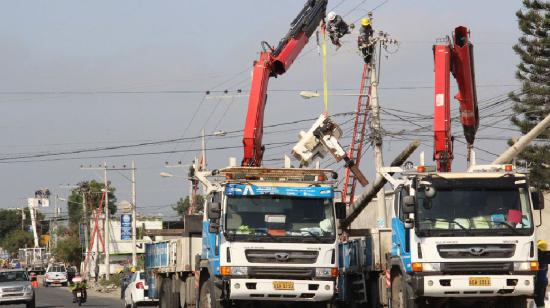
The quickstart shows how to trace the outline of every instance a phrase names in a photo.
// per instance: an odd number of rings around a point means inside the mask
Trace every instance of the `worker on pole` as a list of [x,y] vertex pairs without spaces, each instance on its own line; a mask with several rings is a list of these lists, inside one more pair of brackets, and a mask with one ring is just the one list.
[[362,18],[361,21],[361,26],[359,30],[358,43],[358,47],[363,57],[366,64],[370,64],[374,50],[374,42],[373,44],[372,39],[374,31],[370,23],[370,18]]
[[327,24],[327,29],[332,43],[336,46],[336,50],[341,47],[340,39],[345,35],[350,33],[350,27],[343,19],[340,15],[337,15],[333,10],[327,14],[328,23]]

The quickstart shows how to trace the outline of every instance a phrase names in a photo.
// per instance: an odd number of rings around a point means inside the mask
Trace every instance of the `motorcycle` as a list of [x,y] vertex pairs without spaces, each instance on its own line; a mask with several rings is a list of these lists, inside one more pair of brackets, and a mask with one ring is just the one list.
[[76,302],[78,305],[79,306],[86,302],[86,289],[82,288],[75,290]]

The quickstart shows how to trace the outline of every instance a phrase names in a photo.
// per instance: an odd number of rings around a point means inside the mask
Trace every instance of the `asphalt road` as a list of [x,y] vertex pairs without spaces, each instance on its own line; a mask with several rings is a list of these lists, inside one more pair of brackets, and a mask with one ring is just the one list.
[[[72,307],[78,307],[77,304],[72,303],[72,293],[65,287],[49,287],[47,288],[41,287],[36,290],[36,307],[39,308]],[[121,300],[112,295],[99,294],[92,292],[88,292],[88,299],[86,303],[82,304],[82,307],[105,307],[103,308],[112,307],[121,308],[123,304]],[[25,305],[6,305],[1,308],[7,307],[20,308],[25,307]]]

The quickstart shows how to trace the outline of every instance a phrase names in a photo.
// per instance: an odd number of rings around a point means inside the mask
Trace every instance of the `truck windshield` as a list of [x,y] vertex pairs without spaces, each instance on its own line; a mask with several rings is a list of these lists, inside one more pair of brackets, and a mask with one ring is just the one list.
[[[426,198],[424,193],[418,193],[417,216],[416,215],[417,232],[418,236],[506,236],[529,235],[533,233],[533,223],[528,191],[525,181],[516,181],[512,178],[505,180],[500,179],[493,182],[470,179],[471,180],[454,180],[432,181],[432,186],[437,190],[434,198]],[[522,186],[514,184],[523,182]]]
[[332,199],[318,198],[302,198],[283,196],[264,195],[266,196],[250,196],[228,197],[226,209],[225,232],[229,240],[252,241],[297,242],[308,242],[315,243],[319,242],[328,243],[335,242],[335,231]]

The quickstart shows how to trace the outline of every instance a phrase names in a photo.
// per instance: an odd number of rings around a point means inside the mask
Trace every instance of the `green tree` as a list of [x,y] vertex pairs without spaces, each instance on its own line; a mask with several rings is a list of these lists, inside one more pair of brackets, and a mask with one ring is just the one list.
[[[179,216],[183,218],[187,213],[190,205],[189,196],[188,196],[184,198],[180,198],[177,202],[172,208],[177,212]],[[202,213],[204,204],[204,198],[202,195],[198,195],[197,194],[195,203],[196,205],[194,210],[194,214],[197,214]]]
[[30,232],[22,230],[14,230],[5,236],[2,242],[2,247],[9,252],[13,254],[18,252],[18,248],[33,247],[33,236]]
[[82,260],[82,248],[80,245],[80,240],[77,234],[59,240],[56,247],[54,251],[54,255],[56,256],[56,259],[75,265],[79,264]]
[[[511,119],[512,123],[517,126],[524,135],[549,114],[550,108],[550,2],[535,0],[523,0],[523,8],[516,12],[518,19],[519,28],[523,33],[518,42],[513,48],[519,56],[521,61],[517,68],[516,77],[522,84],[521,91],[517,93],[512,92],[508,95],[514,103],[513,110],[515,114]],[[531,185],[546,189],[550,189],[550,145],[548,141],[550,137],[550,130],[548,129],[537,138],[546,140],[543,142],[536,142],[524,150],[518,157],[518,164],[530,166]]]
[[[90,181],[84,181],[79,183],[77,188],[73,189],[68,199],[68,205],[69,223],[74,234],[78,229],[78,224],[82,221],[83,207],[83,195],[86,199],[87,217],[91,217],[92,209],[98,209],[104,192],[100,191],[104,188],[104,183],[92,180]],[[115,194],[116,189],[109,183],[109,191],[108,195],[109,207],[109,211],[112,216],[116,211],[116,202],[117,200]]]
[[[28,208],[24,209],[25,214],[25,218],[23,221],[23,229],[21,225],[22,220],[21,217],[22,210],[16,210],[0,209],[0,243],[9,234],[14,231],[24,229],[26,232],[31,224],[30,212]],[[43,234],[42,230],[43,228],[43,221],[45,217],[43,214],[36,210],[37,226],[37,231],[39,236]]]
[[11,232],[21,228],[21,210],[6,210],[2,209],[0,212],[0,242],[3,241],[6,236]]

